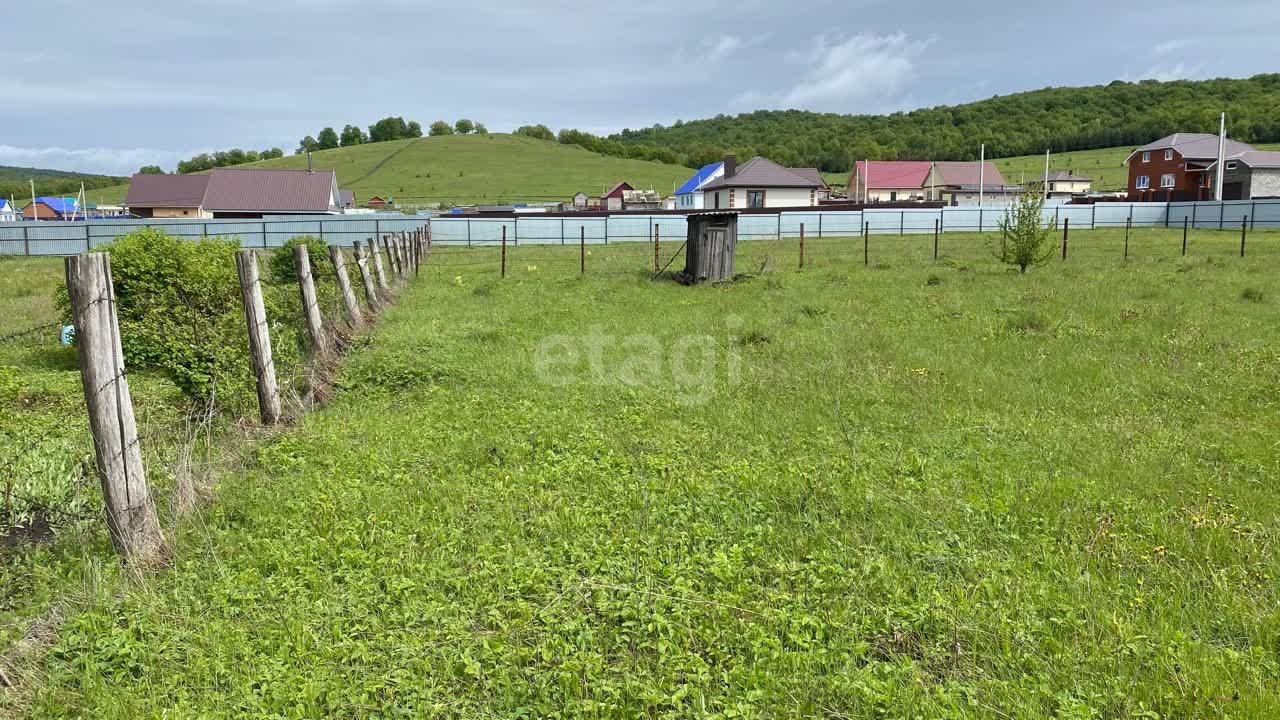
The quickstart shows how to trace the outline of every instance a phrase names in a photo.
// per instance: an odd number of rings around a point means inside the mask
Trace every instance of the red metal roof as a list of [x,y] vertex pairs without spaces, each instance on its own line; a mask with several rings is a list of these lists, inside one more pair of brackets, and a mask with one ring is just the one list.
[[618,183],[605,193],[601,198],[604,199],[615,197],[622,197],[622,191],[635,189],[627,182],[623,181]]
[[146,208],[159,208],[202,207],[210,176],[205,174],[193,175],[163,174],[134,174],[124,203],[127,207]]
[[297,170],[218,168],[211,172],[203,206],[211,211],[275,212],[328,212],[335,209],[336,182],[333,170]]
[[929,161],[869,161],[869,175],[867,169],[868,161],[856,161],[857,186],[871,189],[888,188],[922,188],[927,180],[933,164]]

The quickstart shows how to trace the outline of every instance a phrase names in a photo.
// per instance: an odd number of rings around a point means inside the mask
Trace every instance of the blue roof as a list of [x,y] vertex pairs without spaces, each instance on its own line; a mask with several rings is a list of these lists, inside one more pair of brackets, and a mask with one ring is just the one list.
[[0,198],[0,210],[4,210],[9,208],[9,204],[8,200],[4,198]]
[[62,214],[70,214],[78,209],[77,203],[75,198],[44,196],[36,198],[37,202],[42,203],[46,205],[57,213]]
[[697,191],[723,166],[723,162],[716,162],[705,166],[700,169],[676,191],[676,195],[680,195],[692,193]]

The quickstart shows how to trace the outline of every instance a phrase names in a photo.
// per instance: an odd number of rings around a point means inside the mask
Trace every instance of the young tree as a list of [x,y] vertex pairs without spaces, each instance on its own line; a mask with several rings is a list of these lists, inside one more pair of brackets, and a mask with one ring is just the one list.
[[339,147],[339,138],[333,127],[325,127],[320,132],[316,139],[320,150],[333,149]]
[[475,128],[475,125],[471,120],[463,118],[456,121],[454,128],[457,135],[467,135],[472,133]]
[[476,123],[473,132],[479,135],[487,135],[488,133],[487,127],[482,123]]
[[434,121],[430,127],[429,132],[429,136],[436,136],[453,135],[453,129],[449,124],[444,121]]
[[148,165],[142,166],[139,170],[139,174],[163,174],[163,171],[161,167],[157,165]]
[[1000,262],[1018,267],[1022,274],[1030,267],[1044,263],[1054,255],[1055,251],[1051,228],[1043,219],[1044,199],[1042,193],[1038,192],[1033,184],[1017,197],[1013,204],[1007,207],[999,222],[1001,237],[992,242],[994,254]]
[[404,137],[411,138],[417,138],[422,137],[423,134],[421,126],[417,121],[409,121],[406,127]]
[[345,147],[362,144],[369,141],[363,130],[356,126],[349,124],[344,127],[340,137],[340,146]]

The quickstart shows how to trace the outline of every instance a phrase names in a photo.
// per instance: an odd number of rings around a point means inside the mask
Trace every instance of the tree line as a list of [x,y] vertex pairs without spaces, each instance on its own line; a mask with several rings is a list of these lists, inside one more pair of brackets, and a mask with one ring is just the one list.
[[[665,149],[675,154],[678,163],[695,168],[719,159],[728,150],[746,158],[760,154],[788,166],[814,166],[824,171],[847,172],[860,159],[977,160],[981,144],[986,143],[988,157],[1004,157],[1144,144],[1174,132],[1217,132],[1219,112],[1227,112],[1230,137],[1245,142],[1280,142],[1280,74],[1264,74],[1245,79],[1218,79],[1202,81],[1116,81],[1104,86],[1051,88],[1008,95],[962,105],[937,107],[887,115],[847,115],[790,110],[754,112],[634,130],[628,129],[604,139],[572,135],[583,145],[608,155],[619,155],[616,143],[645,150],[627,151],[626,158]],[[646,158],[667,161],[663,155]]]
[[[300,141],[295,154],[373,143],[422,137],[423,129],[419,121],[406,121],[403,117],[395,116],[381,119],[369,126],[367,131],[355,125],[346,124],[340,133],[332,127],[325,127],[315,136],[308,135]],[[452,125],[442,120],[435,121],[429,127],[427,133],[431,136],[481,134],[487,134],[489,130],[481,123],[477,123],[469,119],[459,119]]]

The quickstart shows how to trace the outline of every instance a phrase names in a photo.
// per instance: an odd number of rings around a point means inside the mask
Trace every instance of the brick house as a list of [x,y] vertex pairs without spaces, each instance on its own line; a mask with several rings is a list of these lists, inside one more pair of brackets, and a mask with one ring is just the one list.
[[[1188,201],[1213,199],[1212,174],[1209,170],[1218,158],[1218,135],[1203,133],[1176,133],[1138,148],[1126,158],[1125,163],[1129,166],[1128,199],[1132,201]],[[1254,150],[1250,145],[1227,139],[1225,153],[1227,157]]]
[[[1269,198],[1280,198],[1280,152],[1250,150],[1233,155],[1229,154],[1225,157],[1222,200],[1245,200]],[[1216,162],[1210,166],[1208,175],[1216,175]]]

